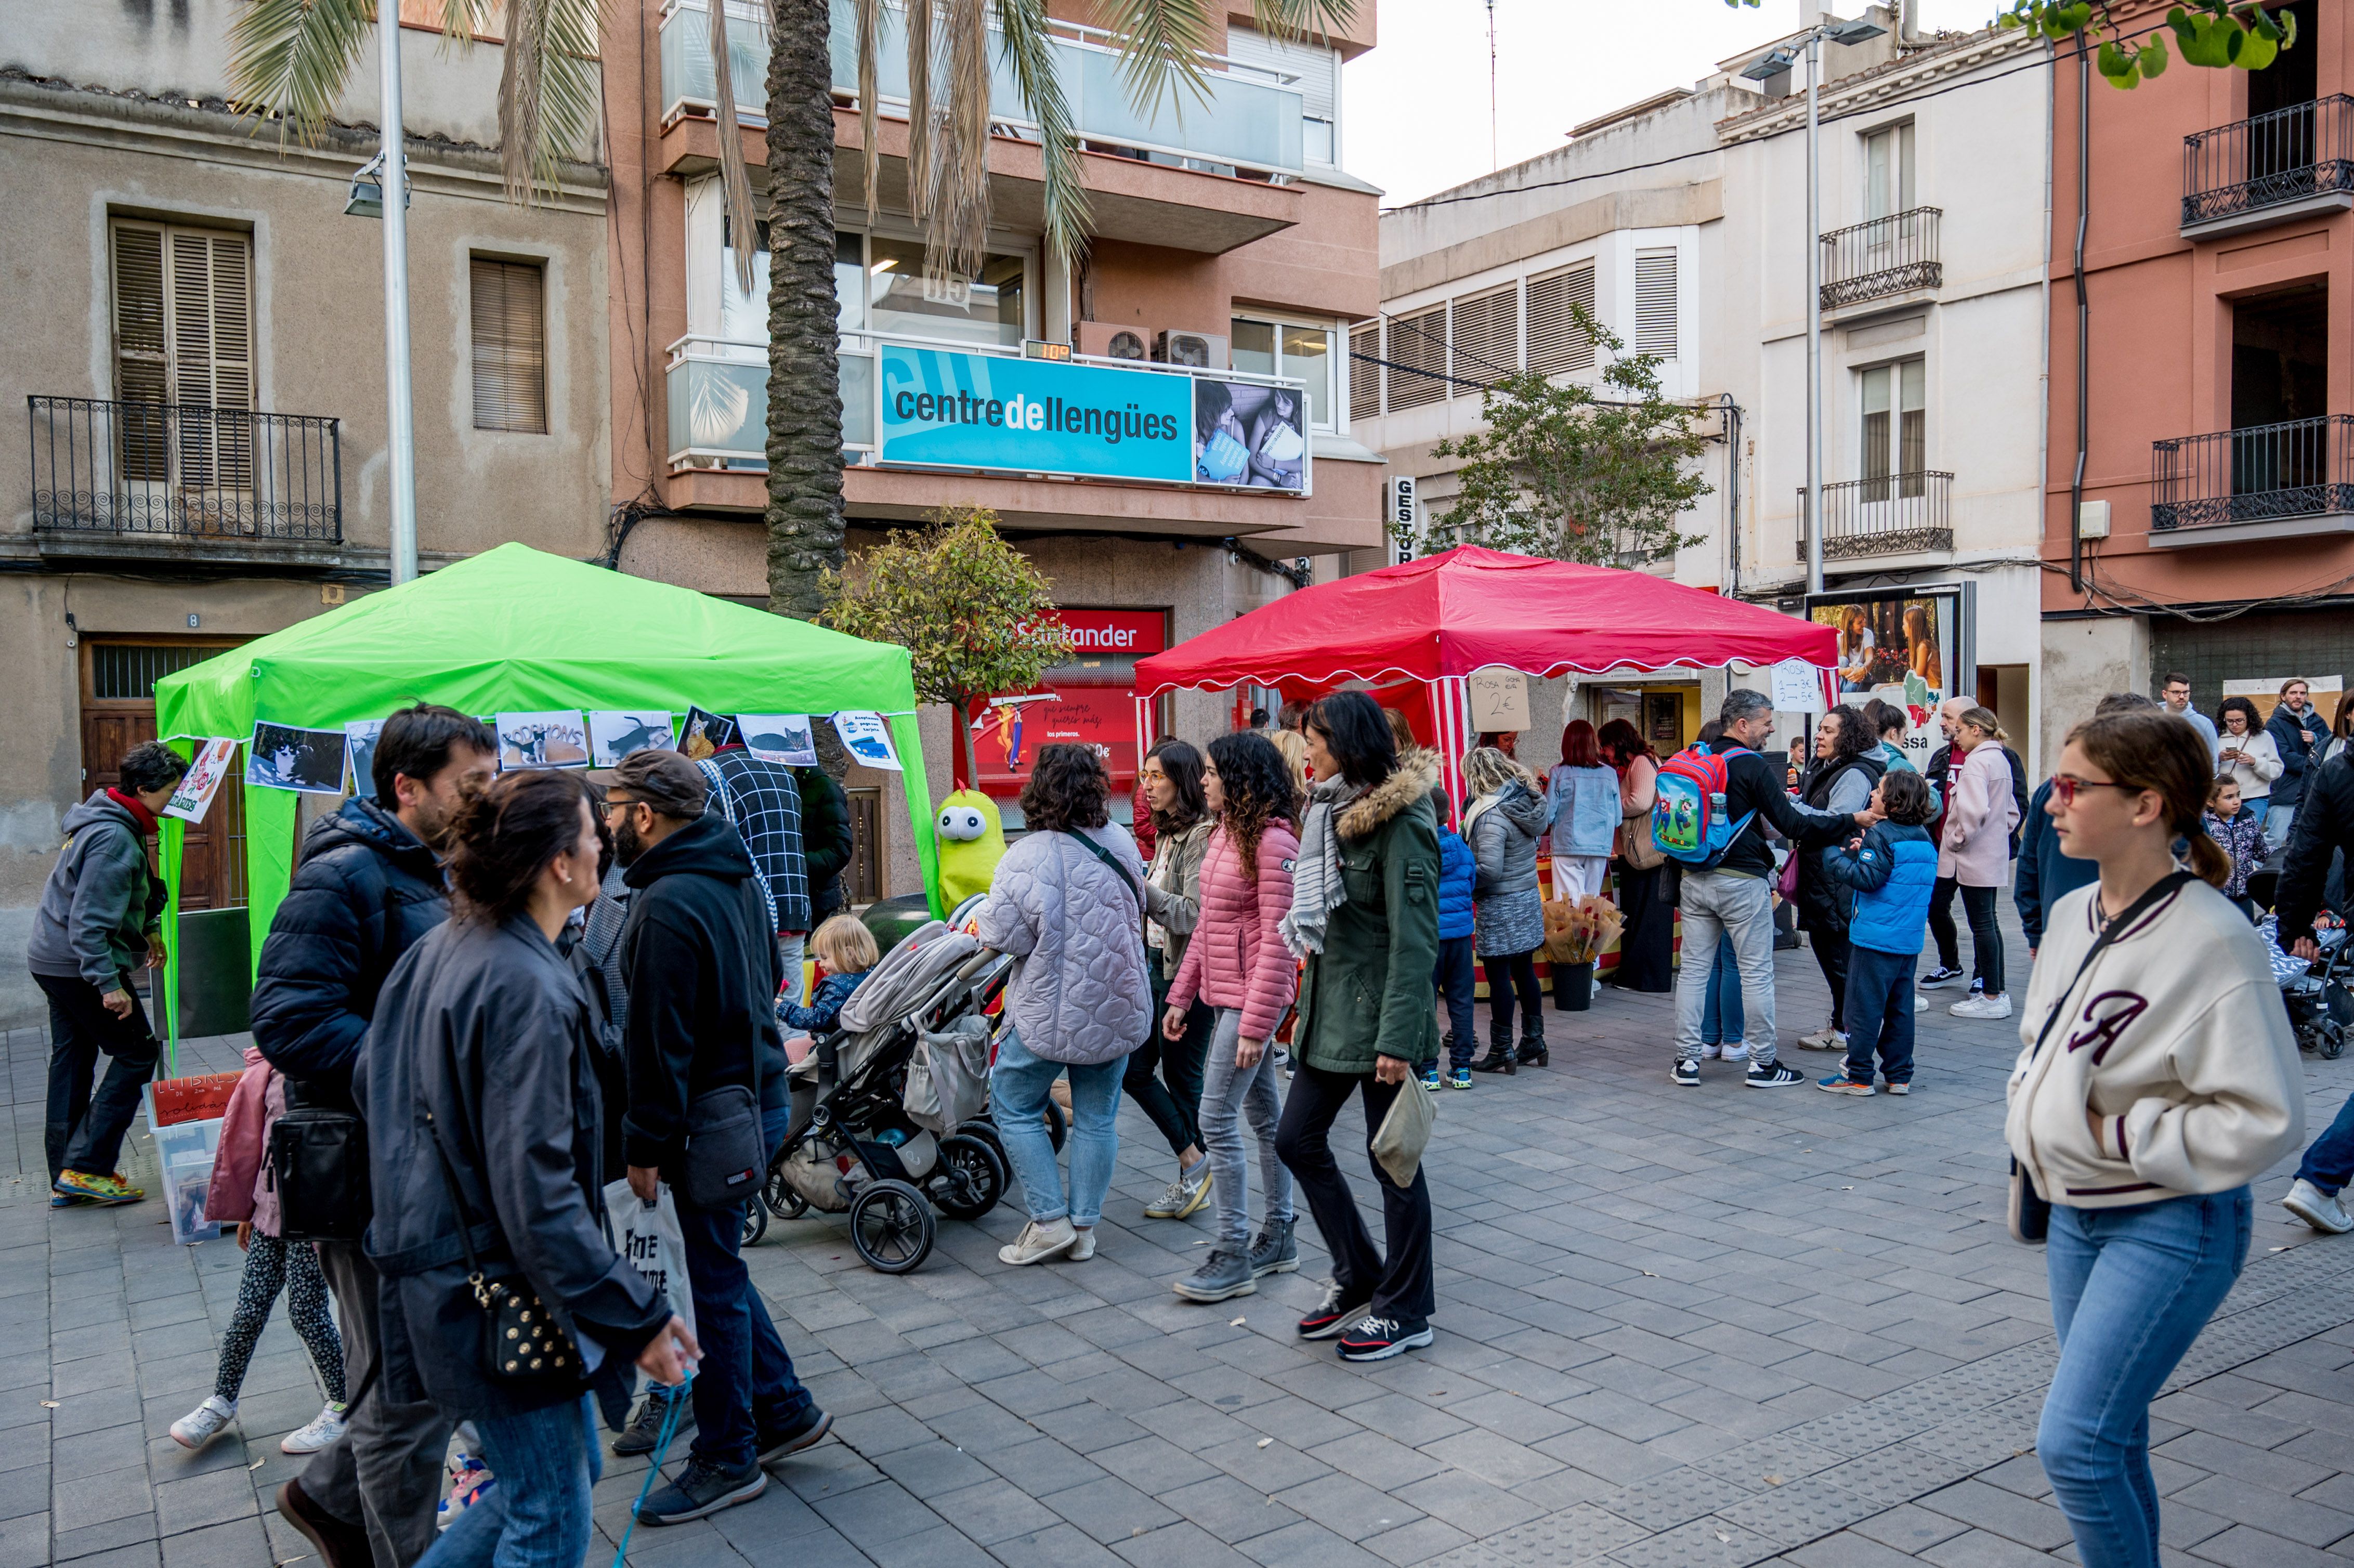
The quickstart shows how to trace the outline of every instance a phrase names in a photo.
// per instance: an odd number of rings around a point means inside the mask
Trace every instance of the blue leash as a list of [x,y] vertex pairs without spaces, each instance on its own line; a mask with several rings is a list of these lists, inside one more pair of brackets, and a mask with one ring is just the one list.
[[657,1443],[639,1494],[630,1511],[630,1519],[619,1543],[612,1568],[624,1568],[627,1549],[638,1520],[638,1513],[660,1473],[678,1426],[681,1409],[686,1404],[694,1376],[690,1372],[669,1396]]

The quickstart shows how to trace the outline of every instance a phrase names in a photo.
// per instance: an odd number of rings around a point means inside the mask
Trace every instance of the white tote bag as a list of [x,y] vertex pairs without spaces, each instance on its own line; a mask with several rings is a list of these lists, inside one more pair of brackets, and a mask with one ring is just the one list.
[[695,1318],[684,1251],[683,1234],[671,1187],[663,1183],[656,1204],[644,1204],[624,1179],[608,1183],[603,1192],[616,1247],[626,1261],[668,1297],[672,1311],[684,1321],[691,1335],[695,1332]]

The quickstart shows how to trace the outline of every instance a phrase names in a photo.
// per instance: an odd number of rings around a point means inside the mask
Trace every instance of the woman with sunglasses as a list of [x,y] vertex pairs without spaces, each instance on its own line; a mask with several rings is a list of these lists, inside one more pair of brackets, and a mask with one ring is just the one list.
[[2252,1234],[2250,1181],[2302,1141],[2302,1070],[2261,938],[2217,887],[2230,874],[2227,858],[2201,824],[2212,758],[2198,731],[2171,716],[2145,710],[2100,715],[2071,731],[2044,809],[2065,853],[2098,863],[2099,882],[2060,899],[2045,933],[2020,1022],[2021,1050],[2009,1082],[2006,1139],[2020,1170],[2050,1206],[2047,1269],[2061,1354],[2042,1413],[2037,1452],[2086,1568],[2158,1568],[2159,1506],[2148,1459],[2148,1405],[2239,1276]]

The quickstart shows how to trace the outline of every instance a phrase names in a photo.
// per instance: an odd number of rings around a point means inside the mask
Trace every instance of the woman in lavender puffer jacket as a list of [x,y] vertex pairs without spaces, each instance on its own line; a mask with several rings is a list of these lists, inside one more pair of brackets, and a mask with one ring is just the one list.
[[[1213,1034],[1206,1053],[1199,1119],[1216,1208],[1218,1241],[1195,1272],[1173,1286],[1187,1299],[1214,1302],[1255,1291],[1257,1277],[1297,1268],[1290,1175],[1275,1152],[1281,1106],[1277,1052],[1268,1046],[1296,993],[1297,964],[1277,928],[1291,906],[1299,804],[1289,768],[1270,741],[1246,731],[1212,740],[1204,781],[1207,803],[1218,819],[1203,865],[1199,922],[1169,994],[1162,1033],[1177,1039],[1196,993],[1215,1010]],[[1248,1229],[1248,1168],[1237,1123],[1246,1114],[1259,1146],[1267,1222],[1254,1242]]]

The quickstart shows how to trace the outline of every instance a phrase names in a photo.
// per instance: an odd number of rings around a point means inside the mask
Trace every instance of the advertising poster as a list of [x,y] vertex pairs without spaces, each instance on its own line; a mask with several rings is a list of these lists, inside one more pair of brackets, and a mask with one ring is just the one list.
[[1047,744],[1081,744],[1093,748],[1108,768],[1115,792],[1125,793],[1134,788],[1139,761],[1134,702],[1136,661],[1167,648],[1167,612],[1156,609],[1082,609],[1065,607],[1055,612],[1065,625],[1067,652],[1029,692],[1005,694],[1014,699],[978,707],[972,717],[972,744],[981,790],[1002,799],[1017,795],[1028,777],[1039,748]]
[[674,746],[671,715],[666,711],[594,711],[587,715],[590,736],[592,766],[600,768],[611,768],[630,753],[644,749],[673,749]]
[[1946,588],[1931,591],[1897,589],[1811,600],[1808,618],[1837,631],[1836,680],[1841,701],[1859,707],[1876,697],[1905,711],[1909,730],[1900,743],[1906,758],[1921,768],[1942,739],[1935,719],[1938,705],[1976,682],[1967,617],[1971,600],[1963,589]]
[[812,767],[818,763],[810,717],[797,715],[737,715],[737,724],[745,747],[760,758],[790,766]]
[[192,759],[190,767],[162,813],[200,825],[222,783],[233,766],[237,742],[231,738],[207,739]]
[[847,711],[835,714],[831,718],[845,748],[863,766],[893,771],[902,770],[885,722],[879,714],[864,711]]
[[578,709],[527,713],[504,713],[496,715],[493,726],[500,747],[499,769],[587,768],[589,758],[587,726]]
[[257,722],[249,745],[246,782],[249,786],[312,793],[342,795],[345,771],[345,736],[342,730],[313,729]]
[[1193,479],[1204,484],[1278,490],[1296,493],[1303,492],[1307,467],[1307,427],[1303,398],[1298,388],[1197,377],[1193,381]]
[[878,456],[882,463],[1000,470],[1183,482],[1192,471],[1192,378],[1182,376],[884,344],[878,350],[879,398]]

